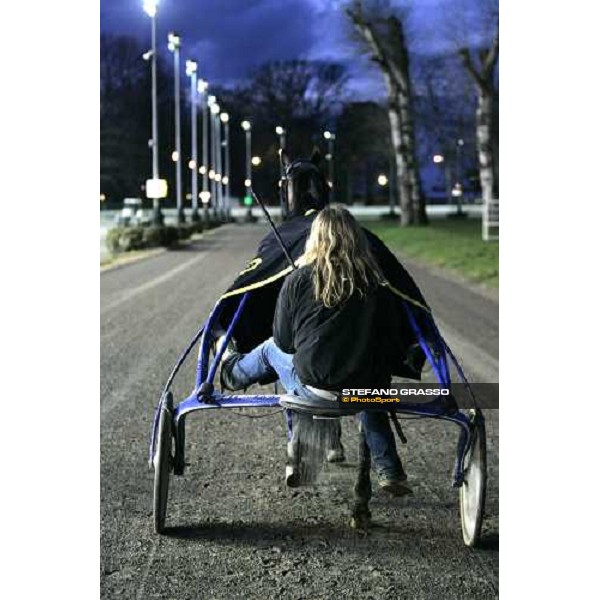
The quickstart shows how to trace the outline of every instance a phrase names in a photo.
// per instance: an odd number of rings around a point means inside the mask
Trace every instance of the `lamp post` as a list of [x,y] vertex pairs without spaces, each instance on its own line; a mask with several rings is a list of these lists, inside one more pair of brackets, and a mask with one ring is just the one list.
[[225,153],[225,160],[224,171],[222,181],[225,191],[225,218],[228,222],[230,219],[230,158],[229,137],[229,114],[225,112],[219,116],[224,127],[224,140],[223,145]]
[[[152,47],[151,51],[152,69],[152,176],[155,181],[159,179],[158,155],[158,131],[156,66],[157,64],[156,39],[156,19],[158,0],[144,0],[143,5],[144,10],[151,19],[152,31]],[[160,226],[163,222],[163,216],[160,209],[158,194],[153,194],[153,213],[153,223]]]
[[328,143],[328,152],[327,157],[329,169],[329,184],[331,191],[331,197],[334,201],[334,194],[335,190],[334,185],[334,142],[336,138],[335,134],[326,130],[323,135]]
[[447,202],[449,205],[451,202],[451,177],[447,162],[445,156],[441,154],[435,154],[432,158],[434,164],[440,165],[443,169]]
[[215,182],[214,178],[215,174],[214,139],[214,127],[211,109],[212,105],[216,102],[216,97],[213,95],[207,95],[207,116],[208,138],[207,148],[209,149],[209,154],[207,166],[208,170],[208,175],[210,190],[210,199],[213,219],[216,220],[217,216],[216,209],[216,200]]
[[191,88],[190,86],[191,106],[191,136],[192,158],[190,162],[192,197],[192,209],[191,220],[194,224],[199,221],[198,208],[198,171],[197,140],[197,63],[191,59],[186,62],[186,73],[190,78]]
[[185,223],[185,218],[182,201],[181,161],[181,130],[180,107],[180,50],[181,40],[180,36],[173,32],[168,33],[168,49],[173,53],[174,59],[174,70],[175,118],[175,141],[176,163],[176,192],[177,214],[177,223]]
[[285,172],[281,158],[281,153],[285,150],[286,144],[286,131],[283,126],[278,126],[274,129],[279,138],[280,172],[279,190],[280,192],[280,199],[282,214],[283,215],[285,199],[283,197],[283,189],[282,182],[285,176]]
[[217,162],[216,168],[217,172],[215,178],[217,185],[218,208],[219,212],[219,219],[223,221],[224,215],[224,201],[223,178],[223,150],[222,129],[220,115],[220,105],[215,105],[219,110],[215,112],[214,116],[215,122],[215,130],[216,134],[215,139],[215,146]]
[[241,124],[242,129],[245,131],[246,151],[246,172],[245,187],[246,195],[244,200],[248,207],[246,217],[246,221],[250,222],[253,221],[252,210],[252,198],[251,194],[252,186],[252,174],[251,151],[251,124],[248,120],[244,120]]
[[208,207],[211,195],[208,189],[209,154],[208,151],[208,127],[209,111],[207,97],[208,82],[200,78],[197,84],[197,89],[200,94],[202,111],[202,164],[199,172],[202,174],[202,189],[201,198],[203,206],[203,217],[206,225],[209,221],[209,211]]
[[[457,183],[454,187],[453,192],[453,196],[457,198],[457,216],[463,216],[462,205],[463,194],[462,175],[462,149],[464,145],[464,141],[461,137],[456,141],[457,147],[457,155],[456,178]],[[454,190],[461,192],[457,194]]]
[[210,106],[211,118],[212,142],[213,159],[212,164],[213,168],[212,189],[212,195],[214,200],[213,205],[213,212],[215,220],[219,220],[219,213],[221,209],[221,187],[220,183],[221,177],[220,171],[221,153],[219,137],[219,125],[220,121],[219,117],[220,107],[216,101],[216,97],[212,96],[214,99]]

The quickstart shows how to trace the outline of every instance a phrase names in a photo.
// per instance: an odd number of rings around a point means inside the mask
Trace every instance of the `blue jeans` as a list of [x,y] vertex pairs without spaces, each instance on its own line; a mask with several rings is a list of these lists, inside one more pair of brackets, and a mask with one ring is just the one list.
[[[285,353],[275,344],[273,338],[269,338],[239,360],[232,369],[232,378],[243,387],[253,384],[275,372],[288,394],[292,394],[307,398],[315,398],[314,394],[302,384],[293,363],[293,355]],[[368,410],[358,414],[358,418],[364,432],[378,475],[391,478],[404,477],[404,472],[396,448],[395,439],[389,421],[387,412]]]

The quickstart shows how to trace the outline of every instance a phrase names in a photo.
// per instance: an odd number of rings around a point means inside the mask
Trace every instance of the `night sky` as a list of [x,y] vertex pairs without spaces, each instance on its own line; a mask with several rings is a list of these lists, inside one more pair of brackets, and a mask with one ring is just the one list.
[[[348,66],[351,77],[349,90],[355,98],[381,98],[384,93],[383,81],[376,68],[363,58],[357,57],[356,47],[351,40],[351,29],[341,8],[344,3],[339,0],[160,0],[157,17],[158,41],[166,52],[167,33],[172,30],[182,35],[182,58],[196,58],[200,64],[201,76],[213,83],[231,85],[243,81],[253,68],[269,60],[300,58],[334,60]],[[101,0],[101,32],[132,35],[151,44],[150,20],[143,10],[141,0]],[[456,5],[456,0],[419,0],[414,2],[407,31],[413,40],[412,46],[422,52],[435,51],[443,45],[444,41],[435,27],[437,21]]]

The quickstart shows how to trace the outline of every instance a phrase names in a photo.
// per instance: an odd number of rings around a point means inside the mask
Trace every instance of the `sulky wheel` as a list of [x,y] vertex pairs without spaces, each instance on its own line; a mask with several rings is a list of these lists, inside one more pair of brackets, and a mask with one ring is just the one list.
[[173,401],[170,391],[166,396],[161,406],[158,427],[154,459],[154,486],[153,503],[154,525],[155,532],[159,534],[163,532],[165,525],[168,495],[169,481],[173,461],[172,454],[172,446],[173,442],[172,427]]
[[480,411],[472,411],[471,415],[472,431],[472,441],[464,462],[464,479],[460,491],[460,509],[463,539],[466,546],[473,547],[478,543],[480,536],[484,511],[487,475],[486,444],[485,425],[483,416]]

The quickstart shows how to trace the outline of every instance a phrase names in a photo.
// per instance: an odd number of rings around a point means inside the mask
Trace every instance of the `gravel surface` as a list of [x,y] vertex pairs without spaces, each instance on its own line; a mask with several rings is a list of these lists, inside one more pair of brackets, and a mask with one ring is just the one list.
[[[285,431],[283,415],[272,410],[204,411],[187,419],[186,474],[171,479],[166,536],[154,535],[152,520],[152,474],[147,465],[147,445],[155,403],[174,363],[222,291],[244,265],[267,230],[263,225],[230,225],[207,235],[205,239],[183,250],[169,252],[101,274],[101,593],[103,598],[151,599],[294,598],[493,598],[498,596],[498,411],[488,411],[488,494],[481,549],[467,549],[462,542],[457,491],[450,486],[458,427],[426,419],[402,422],[409,444],[399,448],[415,495],[394,499],[375,489],[371,507],[376,526],[366,536],[348,527],[357,454],[357,427],[353,417],[343,418],[343,436],[348,462],[324,467],[316,486],[292,490],[284,487]],[[444,333],[472,376],[479,381],[497,381],[497,304],[417,267],[410,268],[438,316]],[[188,395],[194,384],[194,359],[182,371],[173,388],[176,401]]]

